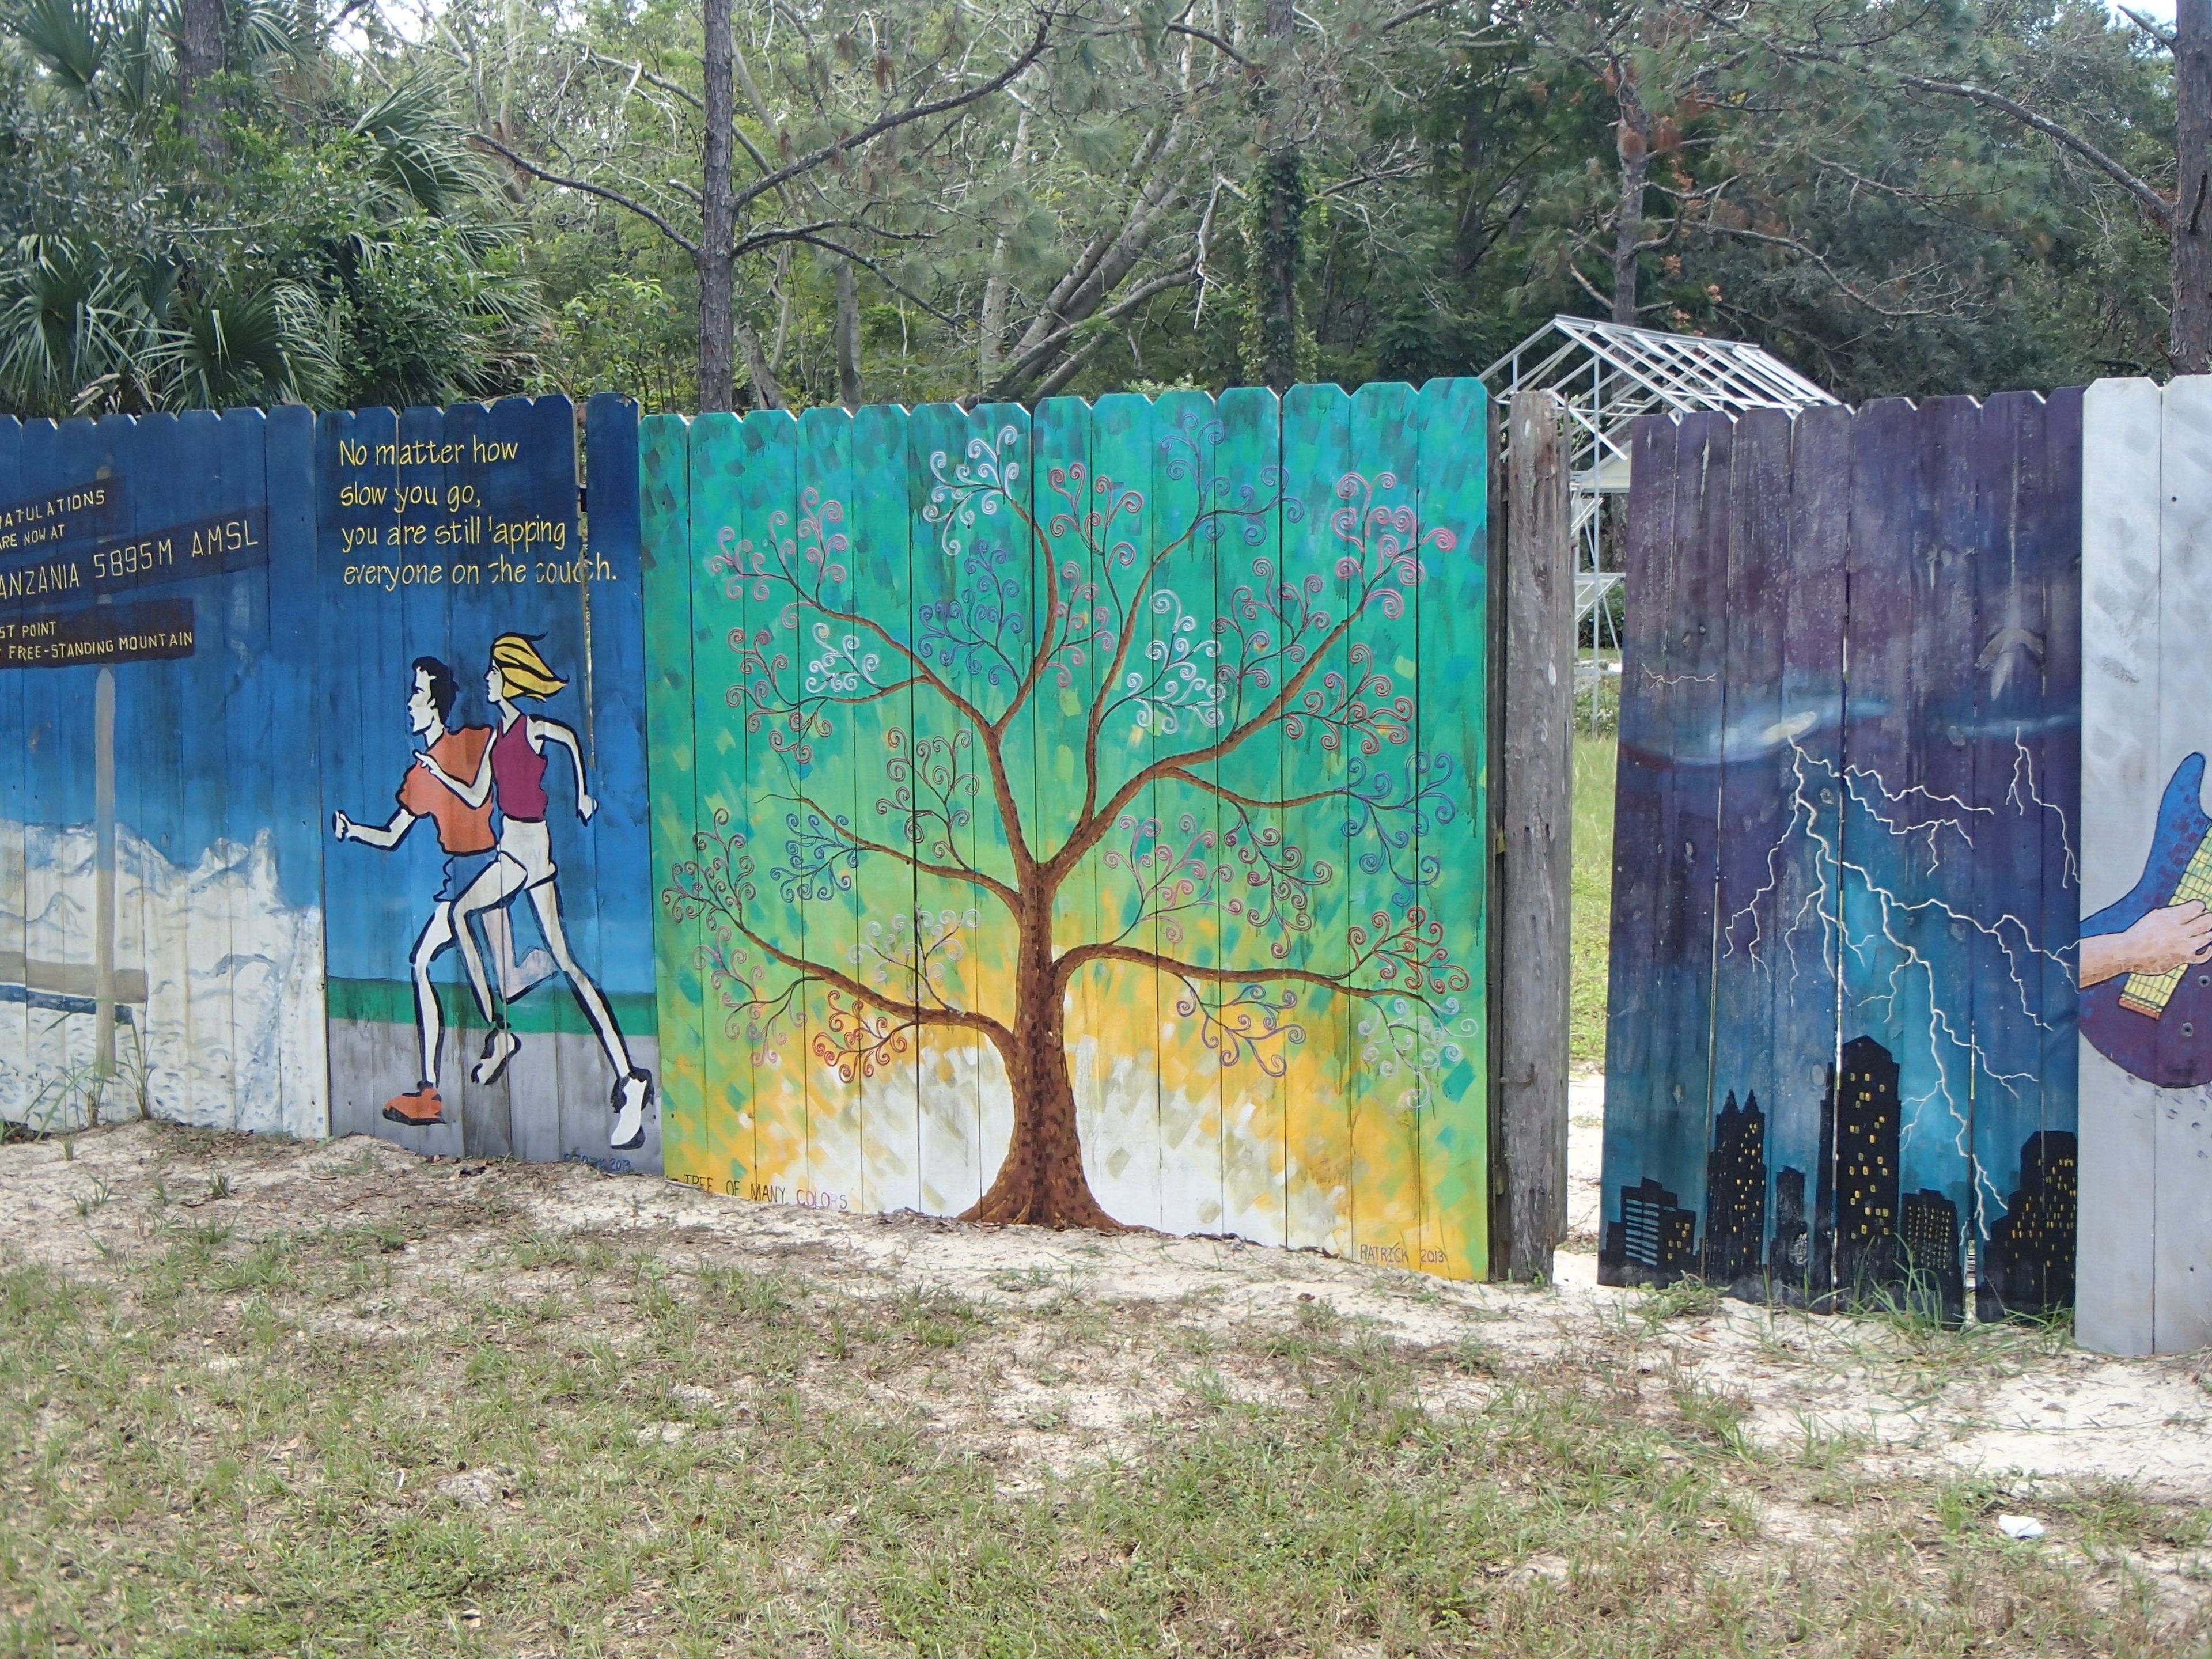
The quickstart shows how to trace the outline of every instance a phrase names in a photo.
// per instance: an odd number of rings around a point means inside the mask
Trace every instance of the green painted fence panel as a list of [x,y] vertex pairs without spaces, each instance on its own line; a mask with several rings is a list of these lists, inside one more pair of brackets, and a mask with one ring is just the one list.
[[1476,382],[1427,386],[1309,387],[1041,404],[653,420],[642,433],[654,874],[670,1173],[719,1191],[833,1207],[1235,1233],[1466,1278],[1486,1265],[1486,404]]

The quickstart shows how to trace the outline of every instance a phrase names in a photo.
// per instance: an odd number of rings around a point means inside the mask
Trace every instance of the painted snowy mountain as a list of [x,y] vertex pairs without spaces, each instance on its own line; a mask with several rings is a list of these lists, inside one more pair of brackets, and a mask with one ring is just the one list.
[[[134,1112],[142,1080],[152,1115],[193,1125],[318,1136],[328,1133],[322,925],[319,908],[283,903],[270,836],[264,830],[249,847],[218,840],[189,869],[175,864],[125,826],[118,826],[115,963],[123,1003],[117,1038],[118,1074],[104,1092],[103,1116]],[[95,842],[93,826],[28,824],[0,819],[0,1116],[21,1121],[67,1091],[67,1079],[93,1060],[94,1018],[88,1003],[95,957]]]

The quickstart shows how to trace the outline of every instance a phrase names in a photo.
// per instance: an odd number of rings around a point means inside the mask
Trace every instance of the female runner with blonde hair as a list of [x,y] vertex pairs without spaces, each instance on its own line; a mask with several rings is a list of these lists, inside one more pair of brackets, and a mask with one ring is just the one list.
[[[470,917],[527,893],[556,965],[563,972],[616,1073],[611,1146],[628,1150],[642,1145],[653,1085],[649,1073],[635,1066],[603,994],[574,959],[565,936],[546,816],[550,801],[544,787],[547,743],[566,749],[572,761],[579,818],[589,822],[598,805],[587,791],[580,744],[574,730],[558,720],[521,712],[518,699],[543,702],[567,685],[544,660],[530,636],[507,633],[492,642],[485,694],[499,714],[499,726],[470,781],[454,779],[425,752],[419,763],[473,808],[492,797],[501,818],[493,861],[453,902],[453,919],[470,979],[481,1006],[492,1007],[485,970],[467,923]],[[481,1085],[496,1081],[521,1045],[504,1018],[490,1032],[471,1076]]]

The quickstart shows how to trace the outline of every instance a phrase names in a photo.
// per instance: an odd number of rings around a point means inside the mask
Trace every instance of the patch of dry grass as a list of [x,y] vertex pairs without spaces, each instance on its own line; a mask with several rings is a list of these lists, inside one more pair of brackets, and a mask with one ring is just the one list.
[[1105,1297],[1066,1261],[999,1271],[970,1292],[809,1255],[720,1250],[676,1232],[562,1231],[518,1199],[538,1172],[444,1168],[329,1202],[323,1219],[255,1226],[177,1140],[152,1192],[118,1190],[96,1256],[66,1267],[17,1256],[0,1273],[0,1653],[1225,1655],[2179,1654],[2206,1643],[2203,1600],[2173,1596],[2174,1563],[2205,1543],[2203,1518],[2109,1482],[2044,1503],[2053,1535],[2039,1547],[2007,1542],[1990,1523],[2008,1492],[1984,1479],[1867,1476],[1861,1443],[1808,1426],[1802,1455],[1779,1455],[1748,1431],[1745,1400],[1639,1351],[1637,1328],[1705,1311],[1658,1305],[1544,1358],[1493,1344],[1472,1320],[1451,1340],[1416,1346],[1309,1294],[1275,1316],[1223,1316],[1217,1287],[1139,1300]]

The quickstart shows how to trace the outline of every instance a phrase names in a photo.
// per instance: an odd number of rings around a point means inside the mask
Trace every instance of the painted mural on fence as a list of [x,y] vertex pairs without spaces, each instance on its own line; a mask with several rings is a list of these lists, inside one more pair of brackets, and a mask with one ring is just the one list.
[[667,1168],[713,1190],[835,1207],[1240,1234],[1464,1276],[1485,1267],[1485,398],[1475,382],[1401,386],[1171,395],[1017,407],[883,409],[647,421],[642,439],[648,672]]
[[659,1168],[658,1067],[646,826],[635,405],[601,397],[586,414],[592,533],[579,518],[575,416],[566,398],[323,416],[316,432],[324,785],[332,1127],[388,1134],[418,1151],[548,1159],[578,1156],[612,1168]]
[[0,416],[0,744],[6,776],[0,823],[0,1118],[45,1127],[151,1112],[188,1123],[320,1135],[326,1118],[315,730],[312,508],[307,485],[313,418],[302,410],[29,423]]
[[1635,440],[1617,822],[1601,1279],[1658,1283],[1693,1273],[1741,1296],[1808,1304],[1905,1300],[1956,1321],[1971,1290],[1982,1317],[2063,1307],[2073,1300],[2077,1172],[2074,954],[2079,899],[2081,394],[2070,392],[1827,410],[1641,422]]
[[2206,753],[2212,750],[2212,673],[2200,641],[2212,611],[2212,543],[2204,513],[2212,493],[2206,438],[2212,431],[2212,378],[2184,377],[2162,388],[2147,380],[2100,381],[2085,396],[2083,452],[2083,872],[2081,933],[2081,1271],[2099,1286],[2075,1315],[2078,1340],[2094,1347],[2129,1353],[2190,1352],[2212,1340],[2212,820],[2205,812]]

